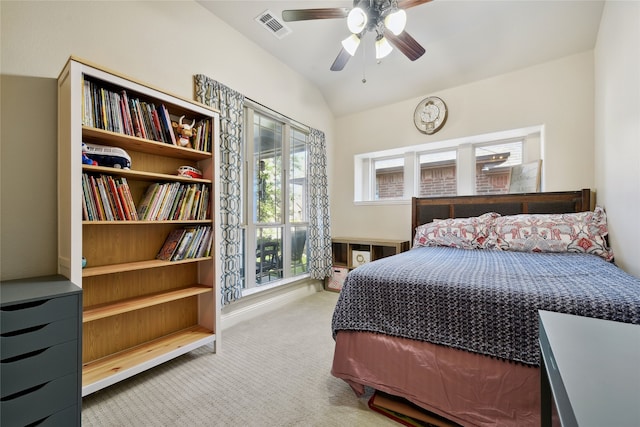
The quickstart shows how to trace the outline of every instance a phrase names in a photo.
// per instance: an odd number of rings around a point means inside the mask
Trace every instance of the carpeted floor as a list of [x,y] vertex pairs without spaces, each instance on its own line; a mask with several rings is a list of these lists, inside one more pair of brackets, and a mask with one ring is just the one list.
[[331,334],[331,316],[338,294],[331,292],[319,292],[275,311],[232,327],[223,332],[221,351],[214,355],[208,347],[199,349],[124,381],[83,398],[82,426],[362,426],[397,426],[400,425],[369,409],[367,403],[368,396],[358,399],[346,383],[330,375],[334,344]]

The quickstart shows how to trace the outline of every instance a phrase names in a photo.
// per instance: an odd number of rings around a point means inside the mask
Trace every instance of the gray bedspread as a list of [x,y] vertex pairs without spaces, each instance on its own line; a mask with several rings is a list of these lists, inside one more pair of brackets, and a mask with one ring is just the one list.
[[429,342],[535,366],[539,365],[537,309],[547,310],[630,323],[640,324],[640,280],[594,255],[563,253],[527,253],[490,250],[470,250],[442,247],[419,247],[403,253],[366,264],[350,272],[346,279],[333,315],[332,325],[333,337],[340,330],[368,331]]

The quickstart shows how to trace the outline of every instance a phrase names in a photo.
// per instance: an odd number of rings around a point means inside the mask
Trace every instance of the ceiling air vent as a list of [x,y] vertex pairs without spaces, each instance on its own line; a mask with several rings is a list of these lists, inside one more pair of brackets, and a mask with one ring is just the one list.
[[279,39],[281,39],[285,36],[291,33],[291,29],[284,24],[284,22],[279,19],[269,10],[266,10],[254,19],[272,34]]

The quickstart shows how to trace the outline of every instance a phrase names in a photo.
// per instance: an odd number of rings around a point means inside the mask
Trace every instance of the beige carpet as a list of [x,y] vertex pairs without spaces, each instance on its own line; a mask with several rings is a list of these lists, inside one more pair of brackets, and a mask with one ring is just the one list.
[[357,398],[346,383],[330,375],[334,343],[331,337],[331,316],[338,294],[331,292],[321,292],[252,320],[237,325],[224,331],[221,351],[214,355],[208,347],[199,349],[124,381],[83,398],[82,425],[87,426],[398,426],[398,424],[367,408],[367,397]]

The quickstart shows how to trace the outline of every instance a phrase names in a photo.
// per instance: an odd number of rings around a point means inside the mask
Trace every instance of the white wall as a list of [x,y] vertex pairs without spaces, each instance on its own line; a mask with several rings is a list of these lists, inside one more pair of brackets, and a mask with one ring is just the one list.
[[220,81],[253,99],[301,122],[325,132],[329,147],[333,139],[333,116],[319,91],[296,73],[243,37],[196,2],[178,1],[101,2],[55,1],[0,1],[0,68],[2,76],[0,209],[1,255],[0,276],[2,280],[56,273],[56,199],[56,78],[70,55],[74,55],[184,97],[193,98],[193,75],[201,73]]
[[638,221],[640,209],[640,2],[606,2],[601,23],[595,53],[595,131],[596,185],[598,189],[598,200],[606,209],[609,223],[610,237],[617,265],[640,278],[640,225]]
[[[415,98],[380,108],[338,118],[336,122],[336,142],[333,147],[333,185],[331,189],[332,235],[337,236],[355,236],[387,238],[410,238],[410,205],[374,206],[353,206],[353,158],[355,154],[457,138],[537,125],[544,125],[545,150],[543,163],[544,191],[575,190],[594,187],[593,82],[593,52],[586,52],[547,63],[431,94],[417,94]],[[440,96],[448,105],[449,116],[444,128],[434,135],[423,135],[416,130],[412,120],[415,106],[428,95]]]

